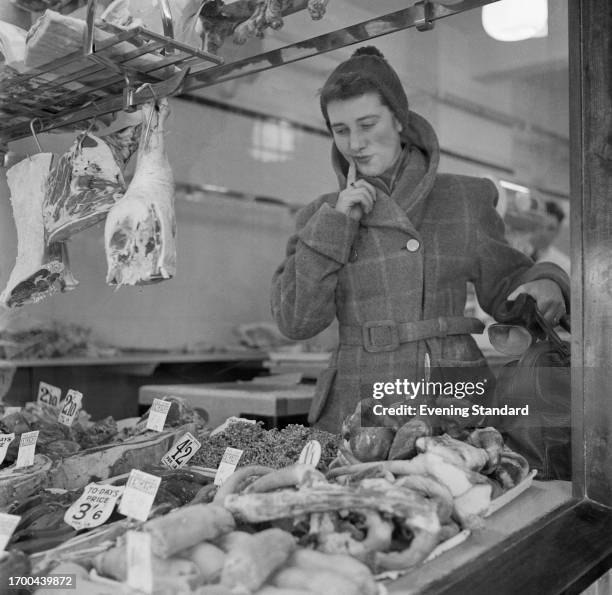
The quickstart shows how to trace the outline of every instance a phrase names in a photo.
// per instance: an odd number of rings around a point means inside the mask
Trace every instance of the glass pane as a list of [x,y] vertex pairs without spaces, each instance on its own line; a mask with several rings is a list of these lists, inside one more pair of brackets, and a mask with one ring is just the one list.
[[[37,399],[40,381],[83,392],[83,407],[94,419],[134,417],[156,397],[175,395],[191,399],[214,426],[231,415],[261,419],[269,426],[311,422],[343,439],[344,452],[338,463],[383,461],[381,482],[400,476],[420,454],[418,476],[436,477],[438,493],[427,495],[445,506],[472,490],[453,520],[448,509],[434,540],[460,532],[452,556],[423,563],[404,580],[415,590],[464,565],[570,498],[568,327],[561,326],[563,271],[569,272],[569,139],[567,2],[510,1],[487,5],[485,32],[481,7],[436,21],[432,30],[417,31],[414,27],[360,44],[378,48],[400,79],[411,113],[406,117],[398,83],[384,66],[356,68],[328,97],[327,111],[334,133],[332,139],[320,108],[320,92],[331,72],[350,57],[357,46],[336,49],[298,62],[204,88],[170,100],[171,113],[162,136],[175,185],[177,271],[171,280],[120,289],[108,284],[103,220],[69,238],[70,268],[80,285],[20,309],[0,311],[0,395],[9,406]],[[229,63],[407,8],[405,1],[333,0],[319,21],[305,9],[285,17],[282,27],[236,45],[228,34],[218,52]],[[5,288],[17,257],[40,259],[41,237],[32,237],[32,220],[15,214],[5,171],[0,190],[0,289]],[[515,312],[506,300],[520,283],[544,278],[554,282],[526,287],[539,298],[538,310]],[[38,136],[43,149],[60,156],[74,143],[76,132]],[[512,16],[525,40],[494,40],[495,7],[519,8],[502,16],[503,38],[510,36]],[[17,161],[37,153],[33,138],[10,143],[11,157]],[[143,179],[142,202],[161,193],[155,165]],[[103,134],[140,121],[140,114],[122,113]],[[137,180],[135,157],[125,171],[126,181]],[[351,84],[361,76],[367,80],[357,93]],[[231,382],[232,395],[217,383]],[[467,465],[481,476],[460,470]]]

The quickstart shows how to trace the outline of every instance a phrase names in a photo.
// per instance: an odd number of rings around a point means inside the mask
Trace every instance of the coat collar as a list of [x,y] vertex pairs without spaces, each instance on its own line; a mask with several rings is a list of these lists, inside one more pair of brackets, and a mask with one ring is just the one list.
[[[434,130],[427,120],[414,112],[409,112],[409,122],[404,124],[403,140],[409,146],[413,145],[419,148],[425,156],[426,164],[425,173],[415,186],[413,176],[409,167],[405,167],[400,175],[390,196],[379,189],[375,206],[372,212],[362,218],[361,224],[365,226],[394,228],[411,233],[416,234],[416,230],[410,216],[422,210],[423,202],[433,187],[438,168],[440,154],[438,140]],[[346,174],[348,170],[348,164],[333,144],[332,146],[332,162],[341,189],[346,186]]]

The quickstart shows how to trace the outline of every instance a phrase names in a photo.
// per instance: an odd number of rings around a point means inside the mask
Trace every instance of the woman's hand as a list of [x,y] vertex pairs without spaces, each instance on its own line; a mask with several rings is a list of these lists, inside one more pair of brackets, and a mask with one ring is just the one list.
[[356,168],[355,163],[352,159],[349,163],[349,168],[347,176],[347,187],[339,193],[335,208],[341,212],[356,220],[360,220],[364,213],[370,213],[373,208],[376,197],[376,192],[373,186],[365,180],[356,180]]
[[566,314],[565,301],[561,289],[557,283],[549,279],[542,279],[530,282],[522,285],[515,289],[506,299],[513,302],[520,294],[526,293],[530,295],[535,299],[538,309],[547,322],[551,323],[553,326],[557,326],[561,318]]

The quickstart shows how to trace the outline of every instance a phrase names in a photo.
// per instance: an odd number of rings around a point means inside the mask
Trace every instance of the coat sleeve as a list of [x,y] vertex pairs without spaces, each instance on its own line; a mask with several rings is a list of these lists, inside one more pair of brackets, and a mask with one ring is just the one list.
[[474,281],[477,297],[482,308],[495,318],[499,308],[513,290],[524,283],[541,279],[550,279],[558,284],[564,296],[567,312],[570,312],[569,295],[569,276],[558,266],[551,263],[534,263],[528,256],[510,246],[506,239],[504,223],[494,206],[497,198],[497,189],[491,181],[483,180],[488,187],[484,201],[480,192],[477,206],[477,219],[474,250],[476,254],[477,267]]
[[333,208],[328,202],[320,199],[300,211],[297,216],[296,231],[288,241],[285,259],[273,276],[271,299],[272,314],[283,334],[292,339],[306,339],[314,336],[329,326],[336,315],[335,295],[339,271],[347,263],[352,245],[358,231],[358,222]]

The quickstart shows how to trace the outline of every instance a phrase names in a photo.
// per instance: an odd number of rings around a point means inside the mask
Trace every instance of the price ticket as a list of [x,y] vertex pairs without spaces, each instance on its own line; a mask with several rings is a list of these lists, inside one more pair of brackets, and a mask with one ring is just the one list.
[[149,411],[146,428],[149,429],[161,432],[163,430],[167,415],[172,403],[171,401],[165,401],[161,399],[154,399]]
[[161,481],[160,477],[137,470],[133,469],[130,473],[119,506],[119,512],[124,515],[142,521],[146,521],[147,519]]
[[168,452],[164,456],[161,460],[162,463],[171,469],[176,469],[186,464],[200,448],[201,444],[190,432],[186,432]]
[[101,484],[90,483],[85,488],[82,494],[67,510],[64,516],[64,521],[75,529],[78,530],[100,526],[110,517],[114,509],[116,503],[123,491],[123,487],[119,487]]
[[6,456],[9,446],[13,441],[15,437],[14,432],[9,434],[0,434],[0,464],[3,462]]
[[149,594],[153,592],[153,576],[151,546],[151,535],[145,532],[127,531],[126,536],[127,570],[127,585],[133,589]]
[[70,427],[76,418],[81,408],[82,404],[83,395],[78,391],[70,389],[67,393],[65,398],[61,405],[61,409],[58,418],[58,422],[62,424]]
[[214,485],[220,486],[226,481],[229,476],[233,474],[243,453],[244,450],[227,447],[225,451],[215,476]]
[[15,466],[16,468],[32,466],[34,462],[36,443],[38,438],[39,432],[37,429],[36,431],[26,432],[21,435],[17,459]]
[[40,382],[38,391],[37,402],[40,403],[47,404],[53,407],[58,408],[60,403],[61,395],[61,389],[50,384],[44,382]]
[[13,515],[5,513],[0,513],[0,551],[4,551],[10,540],[14,531],[18,524],[21,517],[17,515]]
[[305,445],[300,454],[298,461],[299,463],[308,464],[312,465],[316,467],[320,460],[322,448],[320,443],[316,440],[311,440]]

